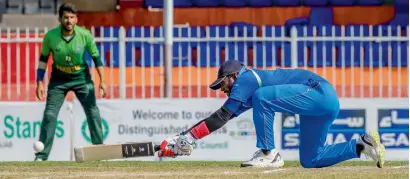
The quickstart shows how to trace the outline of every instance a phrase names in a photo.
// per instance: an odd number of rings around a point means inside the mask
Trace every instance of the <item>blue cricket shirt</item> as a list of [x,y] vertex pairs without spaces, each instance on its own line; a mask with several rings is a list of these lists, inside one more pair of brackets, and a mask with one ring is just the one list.
[[238,116],[252,107],[252,97],[256,90],[261,87],[268,86],[287,84],[301,84],[312,85],[320,81],[326,81],[325,79],[314,73],[307,70],[301,69],[283,69],[269,70],[247,69],[244,66],[239,73],[237,80],[235,81],[231,90],[230,95],[226,102],[224,103],[223,107],[232,113],[234,118]]

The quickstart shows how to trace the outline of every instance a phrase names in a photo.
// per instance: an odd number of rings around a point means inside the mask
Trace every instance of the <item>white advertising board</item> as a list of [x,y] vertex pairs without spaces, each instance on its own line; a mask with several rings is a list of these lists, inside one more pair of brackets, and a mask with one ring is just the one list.
[[[33,143],[39,139],[40,133],[40,128],[42,121],[43,113],[45,106],[45,102],[0,102],[0,117],[2,121],[0,124],[0,161],[33,161],[35,157],[35,152],[33,148]],[[70,137],[69,104],[64,103],[60,111],[56,124],[56,128],[53,146],[50,154],[48,160],[53,161],[70,160]]]
[[[208,116],[222,105],[226,101],[222,99],[147,99],[145,100],[99,100],[98,104],[103,121],[104,133],[104,143],[117,143],[147,141],[153,141],[159,143],[166,138],[171,137],[185,130]],[[332,144],[347,141],[356,138],[365,131],[376,130],[380,133],[382,142],[387,148],[386,160],[408,160],[409,104],[407,99],[341,99],[341,111],[332,126],[327,137],[326,144]],[[33,142],[39,139],[41,121],[45,104],[44,102],[0,102],[0,117],[4,120],[0,125],[0,161],[32,161],[34,157]],[[166,160],[209,160],[218,161],[229,160],[240,161],[249,159],[256,150],[256,137],[251,109],[240,116],[229,121],[226,126],[197,142],[197,147],[190,156],[180,157]],[[91,144],[86,118],[81,105],[77,100],[72,103],[65,102],[59,113],[54,143],[49,159],[53,161],[63,161],[72,160],[72,146],[82,146]],[[297,115],[276,113],[274,125],[275,137],[275,145],[285,160],[298,160],[299,130],[299,120]],[[156,157],[128,159],[130,160],[159,160]]]
[[[172,137],[181,132],[186,130],[199,121],[207,117],[220,107],[224,102],[220,100],[210,99],[185,99],[183,100],[127,100],[121,101],[115,100],[99,101],[98,103],[103,122],[105,138],[105,143],[135,142],[142,141],[154,141],[159,143],[168,137]],[[175,160],[241,160],[250,158],[257,149],[255,148],[256,139],[251,110],[245,113],[217,131],[197,142],[197,147],[191,156],[178,158]],[[90,145],[89,133],[84,114],[81,107],[78,102],[74,102],[75,124],[75,145]],[[134,160],[152,160],[152,158],[140,158]]]
[[[105,143],[116,143],[142,141],[154,141],[159,143],[167,137],[171,137],[185,130],[194,124],[208,116],[224,103],[223,99],[149,99],[145,100],[102,100],[98,103],[104,126]],[[404,99],[372,99],[368,100],[348,99],[341,99],[341,110],[327,137],[327,144],[339,143],[356,138],[366,131],[376,130],[381,134],[381,138],[387,149],[387,160],[408,160],[408,101]],[[251,109],[240,116],[229,121],[227,125],[212,134],[197,142],[197,147],[189,157],[180,157],[171,160],[248,160],[256,150],[256,138]],[[299,140],[298,115],[275,113],[275,146],[286,160],[299,160],[298,149]],[[74,137],[76,146],[86,145],[90,144],[89,134],[84,112],[79,103],[75,100],[74,105],[75,122]],[[158,160],[154,158],[140,158],[131,160]]]

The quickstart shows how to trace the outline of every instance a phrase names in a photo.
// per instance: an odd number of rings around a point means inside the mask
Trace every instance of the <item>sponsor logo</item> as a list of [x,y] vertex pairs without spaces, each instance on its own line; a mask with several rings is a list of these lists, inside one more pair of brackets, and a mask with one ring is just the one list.
[[79,65],[73,66],[64,66],[56,65],[56,69],[58,69],[60,71],[71,74],[72,73],[79,71],[81,68]]
[[[140,136],[144,135],[150,137],[156,136],[173,135],[180,133],[187,130],[192,126],[187,124],[181,126],[177,125],[173,125],[171,124],[167,125],[161,124],[156,126],[138,125],[119,124],[118,127],[118,134],[121,135],[138,135]],[[227,128],[225,127],[221,127],[221,128],[217,130],[210,134],[211,135],[215,135],[226,134],[227,132]]]
[[228,149],[229,145],[228,141],[218,142],[212,142],[200,141],[196,143],[197,144],[192,147],[195,149],[212,149],[210,150],[217,149]]
[[409,143],[409,109],[378,109],[378,127],[381,139],[382,144],[387,148],[408,149]]
[[81,53],[83,48],[80,44],[78,44],[75,49],[76,53]]
[[[7,139],[11,139],[15,138],[20,139],[36,139],[39,137],[41,128],[41,121],[27,121],[23,120],[18,117],[10,115],[6,115],[4,118],[3,123],[4,127],[3,136]],[[56,123],[56,128],[55,137],[60,138],[64,137],[65,132],[64,131],[64,126],[63,128],[64,122],[59,120]]]
[[[88,143],[92,143],[91,136],[89,132],[89,129],[87,120],[84,120],[83,125],[82,123],[81,131],[82,135],[84,138]],[[103,136],[103,140],[105,140],[107,137],[109,133],[109,126],[106,120],[105,119],[101,119],[102,125]]]
[[236,124],[236,128],[235,130],[231,130],[229,133],[230,136],[235,139],[246,139],[250,137],[255,139],[256,135],[254,124],[252,120],[247,118],[241,118],[237,120]]
[[[365,132],[366,119],[365,110],[363,109],[352,110],[340,110],[338,117],[334,120],[327,134],[325,144],[329,145],[348,141],[353,139],[357,139],[362,134]],[[300,120],[299,115],[297,115],[282,113],[282,149],[298,149],[300,144],[299,138],[300,126]],[[314,125],[313,121],[306,121],[308,126]]]

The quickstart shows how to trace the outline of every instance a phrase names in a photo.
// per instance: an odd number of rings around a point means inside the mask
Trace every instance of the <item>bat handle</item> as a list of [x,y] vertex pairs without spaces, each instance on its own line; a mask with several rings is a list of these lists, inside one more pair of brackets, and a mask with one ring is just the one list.
[[156,152],[161,150],[160,145],[154,145],[154,151]]

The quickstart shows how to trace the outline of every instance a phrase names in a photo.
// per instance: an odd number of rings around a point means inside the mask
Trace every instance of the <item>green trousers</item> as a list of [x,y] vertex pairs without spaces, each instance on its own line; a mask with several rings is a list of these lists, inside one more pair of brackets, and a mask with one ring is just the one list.
[[48,85],[48,89],[46,105],[44,112],[41,126],[40,139],[39,139],[44,145],[44,149],[42,152],[36,153],[36,158],[40,158],[47,161],[49,155],[52,148],[56,127],[58,114],[68,92],[73,91],[80,102],[85,112],[88,124],[92,142],[94,144],[103,144],[103,136],[101,120],[99,109],[96,104],[95,88],[92,81],[87,82],[85,81],[74,81],[70,82],[52,82]]

